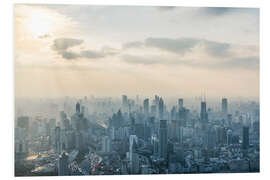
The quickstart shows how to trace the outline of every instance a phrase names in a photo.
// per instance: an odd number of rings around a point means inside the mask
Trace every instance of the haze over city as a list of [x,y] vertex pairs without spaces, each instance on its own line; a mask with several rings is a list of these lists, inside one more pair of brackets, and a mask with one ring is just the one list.
[[259,9],[253,8],[198,7],[110,6],[16,4],[14,8],[15,43],[14,50],[15,82],[15,122],[14,133],[15,176],[56,176],[101,175],[164,174],[228,173],[260,173],[260,106],[259,83]]

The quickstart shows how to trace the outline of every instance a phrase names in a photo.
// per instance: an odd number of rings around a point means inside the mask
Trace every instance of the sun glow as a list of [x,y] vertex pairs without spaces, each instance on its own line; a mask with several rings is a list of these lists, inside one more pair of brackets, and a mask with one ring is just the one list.
[[50,14],[43,12],[35,12],[35,11],[30,14],[32,14],[29,18],[29,20],[27,26],[30,32],[36,37],[46,35],[51,33],[53,29],[53,18]]

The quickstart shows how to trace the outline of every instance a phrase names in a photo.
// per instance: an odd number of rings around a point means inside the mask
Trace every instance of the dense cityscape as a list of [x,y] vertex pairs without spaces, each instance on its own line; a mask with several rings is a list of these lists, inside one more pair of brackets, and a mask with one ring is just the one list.
[[260,130],[260,111],[259,102],[255,100],[240,99],[218,98],[212,101],[203,96],[190,99],[186,98],[167,98],[156,95],[152,97],[147,97],[122,95],[121,99],[109,97],[99,98],[92,96],[80,98],[67,97],[59,99],[38,99],[34,100],[16,99],[15,118],[15,176],[45,176],[90,175],[115,175],[138,174],[176,174],[199,173],[235,173],[260,172],[260,142],[259,138]]

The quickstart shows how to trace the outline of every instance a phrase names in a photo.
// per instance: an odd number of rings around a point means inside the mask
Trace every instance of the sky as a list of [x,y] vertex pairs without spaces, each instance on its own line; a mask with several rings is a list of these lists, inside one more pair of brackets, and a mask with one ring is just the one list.
[[37,97],[86,96],[90,95],[119,97],[123,94],[134,96],[136,95],[151,96],[158,94],[162,96],[175,96],[188,97],[204,95],[208,97],[252,97],[259,98],[259,9],[255,8],[180,7],[134,6],[98,6],[76,5],[43,5],[15,4],[14,9],[14,55],[15,77],[15,97]]

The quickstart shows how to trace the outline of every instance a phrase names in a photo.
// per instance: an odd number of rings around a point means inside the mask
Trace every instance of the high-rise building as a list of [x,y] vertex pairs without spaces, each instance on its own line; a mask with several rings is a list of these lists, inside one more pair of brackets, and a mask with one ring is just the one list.
[[206,107],[206,102],[204,101],[201,102],[201,107],[200,118],[202,125],[202,129],[205,130],[207,126],[208,120],[208,115]]
[[144,109],[144,113],[147,117],[149,114],[149,99],[147,99],[149,98],[145,99],[143,103]]
[[61,139],[60,134],[60,130],[61,130],[59,126],[58,125],[55,129],[55,145],[54,143],[55,147],[55,152],[59,154],[61,153],[61,141],[60,137]]
[[167,130],[167,120],[160,120],[159,136],[159,154],[160,158],[162,158],[166,160],[167,158],[167,147],[168,143]]
[[80,114],[80,103],[78,101],[76,104],[76,113],[79,114]]
[[178,108],[181,109],[183,108],[183,98],[179,98],[178,101]]
[[160,98],[159,101],[159,107],[158,105],[159,109],[158,107],[159,111],[159,118],[162,119],[163,119],[164,113],[164,102],[162,98]]
[[102,139],[102,152],[109,153],[111,150],[111,142],[109,137],[108,136],[104,136]]
[[69,169],[68,166],[68,156],[66,152],[63,152],[60,156],[58,160],[58,176],[63,176],[70,175]]
[[227,98],[222,98],[222,106],[221,104],[222,108],[222,114],[226,116],[228,112],[228,105]]
[[242,148],[246,150],[249,148],[249,127],[245,126],[243,128],[243,135]]

